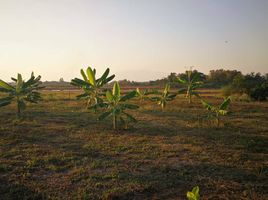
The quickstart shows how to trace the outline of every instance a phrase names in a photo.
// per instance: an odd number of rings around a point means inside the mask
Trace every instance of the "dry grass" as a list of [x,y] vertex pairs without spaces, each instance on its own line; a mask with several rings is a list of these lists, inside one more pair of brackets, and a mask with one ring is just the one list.
[[[37,105],[32,105],[25,111],[23,120],[19,121],[15,119],[14,105],[0,109],[0,199],[185,199],[186,192],[196,185],[200,186],[202,199],[268,199],[268,184],[267,180],[268,170],[268,103],[238,102],[232,102],[230,114],[224,118],[220,128],[209,125],[206,120],[202,120],[205,113],[198,100],[194,99],[194,105],[188,105],[186,100],[180,97],[169,104],[164,112],[151,102],[143,103],[139,111],[133,113],[140,121],[129,130],[111,131],[111,123],[108,119],[104,123],[96,122],[96,114],[85,111],[84,102],[75,100],[76,93],[62,92],[45,92],[44,101]],[[211,103],[220,103],[221,99],[213,97],[210,90],[206,96]]]

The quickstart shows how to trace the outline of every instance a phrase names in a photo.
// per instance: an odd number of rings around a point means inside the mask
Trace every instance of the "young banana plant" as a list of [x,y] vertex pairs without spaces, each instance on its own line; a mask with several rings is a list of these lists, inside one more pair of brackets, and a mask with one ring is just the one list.
[[151,91],[147,90],[147,89],[143,91],[138,88],[136,90],[136,95],[140,101],[141,102],[142,102],[147,99],[149,99],[148,95],[157,93],[155,91]]
[[177,77],[178,82],[183,85],[184,85],[184,89],[183,87],[180,91],[179,89],[179,93],[186,93],[186,98],[188,98],[188,101],[190,105],[192,102],[192,97],[193,95],[197,97],[199,97],[199,95],[196,91],[196,89],[200,87],[203,83],[204,82],[199,81],[199,75],[197,74],[192,75],[192,70],[187,70],[189,71],[186,71],[187,78],[184,79],[182,78]]
[[187,195],[187,199],[190,200],[199,200],[200,198],[199,191],[199,187],[197,186],[193,188],[192,191],[188,191],[186,195]]
[[17,79],[13,78],[10,78],[15,82],[14,86],[7,83],[0,79],[0,92],[3,92],[8,94],[8,96],[0,99],[0,107],[5,106],[11,104],[13,100],[17,103],[17,117],[20,118],[21,116],[21,112],[26,109],[26,105],[25,101],[32,103],[37,103],[40,99],[41,101],[41,96],[39,92],[36,91],[40,89],[45,87],[40,87],[40,82],[41,76],[36,77],[35,78],[34,73],[32,73],[30,79],[26,81],[23,80],[21,74],[17,74]]
[[120,86],[118,82],[115,82],[112,91],[108,90],[106,93],[106,97],[107,101],[105,102],[99,102],[98,108],[99,107],[105,108],[105,112],[102,113],[98,118],[99,120],[103,120],[108,117],[112,117],[113,119],[113,129],[118,129],[118,125],[120,121],[127,129],[127,127],[129,122],[136,122],[136,120],[133,116],[126,112],[127,109],[137,109],[140,107],[139,106],[132,104],[125,103],[136,96],[136,91],[134,91],[130,92],[123,96],[121,94]]
[[230,97],[229,97],[227,98],[223,101],[221,105],[218,106],[214,106],[210,104],[203,100],[201,100],[201,101],[203,105],[209,112],[209,116],[211,116],[217,119],[216,120],[216,121],[218,128],[220,124],[220,115],[226,115],[228,111],[227,110],[228,107],[231,101]]
[[157,93],[161,95],[159,96],[151,97],[152,102],[153,101],[156,101],[158,105],[160,105],[162,109],[162,112],[166,106],[167,102],[170,101],[174,100],[176,96],[176,94],[171,94],[170,91],[170,85],[168,84],[166,84],[163,92],[161,93]]
[[87,108],[97,104],[102,101],[101,95],[102,97],[103,93],[103,86],[109,82],[114,79],[115,75],[108,76],[110,71],[108,67],[101,77],[97,79],[96,76],[96,69],[91,70],[93,69],[91,67],[87,67],[86,74],[83,69],[80,70],[81,76],[82,74],[83,79],[75,78],[71,80],[71,84],[79,87],[83,89],[84,93],[80,95],[77,96],[78,100],[82,98],[87,99]]

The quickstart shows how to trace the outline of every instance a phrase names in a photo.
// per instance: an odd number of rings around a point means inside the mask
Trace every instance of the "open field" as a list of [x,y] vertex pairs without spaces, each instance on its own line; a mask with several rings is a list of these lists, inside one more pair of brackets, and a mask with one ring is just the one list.
[[[225,116],[220,128],[210,127],[206,121],[202,120],[205,111],[199,101],[195,99],[193,105],[188,105],[187,100],[178,96],[175,101],[170,102],[164,112],[154,103],[147,101],[143,102],[139,110],[132,112],[140,121],[128,130],[112,131],[111,126],[111,121],[96,122],[96,114],[85,110],[84,102],[75,100],[75,96],[78,92],[45,92],[43,101],[36,105],[30,105],[24,113],[25,118],[21,121],[16,120],[15,104],[0,109],[0,199],[186,199],[185,193],[195,186],[200,186],[201,199],[268,199],[268,103],[248,102],[232,102],[229,115]],[[215,103],[219,103],[223,100],[214,96],[208,91],[208,101]]]

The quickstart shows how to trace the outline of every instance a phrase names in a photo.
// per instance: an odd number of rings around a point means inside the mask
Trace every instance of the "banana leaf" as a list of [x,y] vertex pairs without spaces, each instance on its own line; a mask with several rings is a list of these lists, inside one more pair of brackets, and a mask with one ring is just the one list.
[[120,102],[126,101],[131,99],[135,97],[136,95],[136,91],[132,91],[128,93],[127,94],[120,98]]

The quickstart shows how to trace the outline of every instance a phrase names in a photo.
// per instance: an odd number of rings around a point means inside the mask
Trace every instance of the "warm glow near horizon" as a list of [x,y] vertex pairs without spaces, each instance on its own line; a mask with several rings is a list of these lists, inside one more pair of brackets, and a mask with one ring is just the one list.
[[268,73],[268,1],[264,0],[178,0],[97,0],[93,1],[87,0],[54,0],[0,0],[0,78],[7,81],[18,72],[29,78],[31,70],[41,75],[43,80],[58,80],[62,77],[68,81],[74,77],[80,76],[79,70],[88,66],[95,67],[100,74],[106,67],[110,67],[112,73],[116,74],[117,79],[125,79],[141,81],[161,78],[172,72],[183,72],[191,66],[207,74],[210,70],[219,68],[240,70],[245,73],[254,72]]

